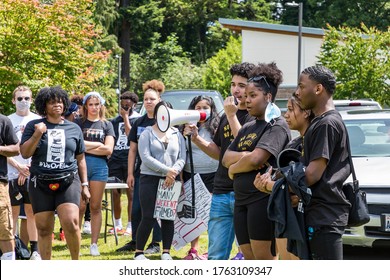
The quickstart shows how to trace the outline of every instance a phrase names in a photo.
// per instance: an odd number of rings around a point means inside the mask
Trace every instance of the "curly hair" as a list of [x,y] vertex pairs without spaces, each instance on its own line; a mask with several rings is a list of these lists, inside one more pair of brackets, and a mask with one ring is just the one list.
[[246,62],[241,63],[232,65],[230,69],[230,73],[232,77],[235,75],[247,78],[249,78],[249,75],[250,71],[256,66],[254,64]]
[[329,69],[321,65],[316,65],[318,66],[312,66],[307,68],[303,70],[301,74],[303,74],[308,75],[309,79],[317,82],[322,85],[331,96],[335,92],[336,86],[336,79],[332,71]]
[[[220,119],[220,117],[217,111],[215,103],[211,97],[203,95],[200,95],[193,98],[188,108],[188,109],[193,110],[195,109],[197,103],[198,103],[203,100],[207,102],[211,109],[211,111],[210,115],[208,119],[205,123],[205,127],[207,131],[209,131],[213,137],[217,129]],[[198,122],[198,128],[200,124]]]
[[[274,101],[278,90],[279,85],[283,82],[283,74],[281,70],[277,66],[275,62],[269,63],[261,63],[256,66],[252,70],[249,75],[249,82],[253,82],[255,85],[257,87],[266,93],[271,93],[272,97],[272,101]],[[251,79],[264,77],[264,78],[257,81],[251,81]]]
[[67,111],[71,103],[68,96],[68,93],[63,89],[59,86],[54,86],[56,87],[47,87],[40,89],[36,97],[34,102],[36,110],[40,116],[45,116],[47,115],[46,108],[46,104],[51,101],[54,100],[59,101],[61,100],[63,104],[64,108],[63,109],[62,115],[64,115]]
[[122,93],[120,97],[120,100],[127,99],[131,100],[134,104],[137,104],[139,100],[139,97],[134,93],[129,91],[125,91],[127,92]]
[[158,80],[154,80],[156,79],[145,82],[142,86],[142,87],[144,94],[147,90],[151,89],[157,92],[161,97],[161,95],[165,90],[165,86],[163,82]]
[[71,102],[75,103],[80,106],[84,105],[83,104],[83,100],[84,96],[82,95],[73,95],[70,100]]

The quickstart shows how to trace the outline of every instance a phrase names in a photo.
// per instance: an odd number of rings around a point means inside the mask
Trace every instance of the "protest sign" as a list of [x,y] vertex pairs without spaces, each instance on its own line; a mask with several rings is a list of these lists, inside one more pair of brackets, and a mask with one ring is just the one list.
[[176,216],[176,211],[178,203],[178,199],[180,195],[182,184],[180,181],[176,181],[173,186],[169,187],[163,187],[164,181],[162,178],[159,182],[157,193],[155,206],[154,213],[154,218],[168,220],[175,220]]
[[192,217],[191,213],[192,205],[192,196],[191,179],[184,183],[183,191],[180,196],[178,202],[174,236],[172,245],[175,250],[179,250],[207,230],[207,226],[209,218],[209,212],[211,204],[211,195],[205,186],[199,174],[194,174],[195,190],[195,217]]

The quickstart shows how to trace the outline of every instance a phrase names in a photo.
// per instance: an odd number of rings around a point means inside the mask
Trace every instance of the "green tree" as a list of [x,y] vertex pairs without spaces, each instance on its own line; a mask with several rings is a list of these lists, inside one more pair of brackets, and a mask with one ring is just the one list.
[[390,86],[389,82],[390,64],[390,29],[386,32],[382,32],[372,27],[368,29],[364,24],[359,28],[353,28],[345,27],[338,30],[334,27],[328,26],[319,57],[320,63],[334,71],[338,82],[335,94],[335,99],[358,98],[372,98],[383,104],[390,105]]
[[242,54],[241,45],[241,37],[237,38],[232,36],[229,40],[226,47],[222,49],[213,57],[208,60],[206,64],[206,69],[203,76],[205,87],[208,89],[215,89],[219,91],[225,98],[230,92],[230,86],[231,78],[229,70],[232,65],[236,63],[240,63],[242,59],[241,52]]
[[[364,0],[337,0],[329,1],[307,0],[296,1],[297,2],[303,2],[303,26],[322,28],[325,28],[327,24],[337,27],[345,26],[359,28],[363,22],[368,27],[374,27],[385,32],[390,24],[390,2],[387,0],[372,0],[368,1]],[[280,19],[282,24],[294,25],[298,25],[298,9],[286,6],[286,2],[293,2],[289,0],[280,0],[279,10],[281,15]]]
[[96,29],[92,17],[93,9],[92,0],[78,0],[54,1],[45,4],[34,0],[1,0],[0,6],[0,102],[3,106],[3,113],[8,114],[14,107],[10,105],[11,93],[18,84],[25,84],[31,87],[34,92],[44,86],[60,85],[69,92],[83,92],[94,89],[99,90],[101,84],[105,83],[111,73],[106,62],[111,52],[103,50],[94,50],[95,41],[99,39],[100,31]]

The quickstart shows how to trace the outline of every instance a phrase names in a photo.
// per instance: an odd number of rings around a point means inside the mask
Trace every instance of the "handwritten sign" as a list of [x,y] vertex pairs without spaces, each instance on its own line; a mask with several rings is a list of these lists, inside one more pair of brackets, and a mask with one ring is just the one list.
[[209,214],[211,203],[211,195],[204,184],[199,174],[194,174],[195,190],[195,217],[192,217],[191,213],[192,207],[192,196],[191,179],[184,183],[184,190],[178,200],[177,213],[175,223],[175,228],[173,242],[172,244],[175,250],[179,250],[207,230],[208,226]]
[[154,212],[154,218],[166,220],[175,220],[176,216],[176,212],[178,203],[178,199],[180,195],[182,186],[181,182],[176,181],[174,185],[170,187],[163,187],[164,180],[162,178],[159,182]]

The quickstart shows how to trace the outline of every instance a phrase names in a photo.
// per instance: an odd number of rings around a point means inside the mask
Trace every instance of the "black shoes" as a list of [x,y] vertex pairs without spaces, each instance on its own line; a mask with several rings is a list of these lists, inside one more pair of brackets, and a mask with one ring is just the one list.
[[131,241],[127,243],[123,246],[117,249],[116,252],[132,252],[136,250],[136,243],[133,239],[133,241]]

